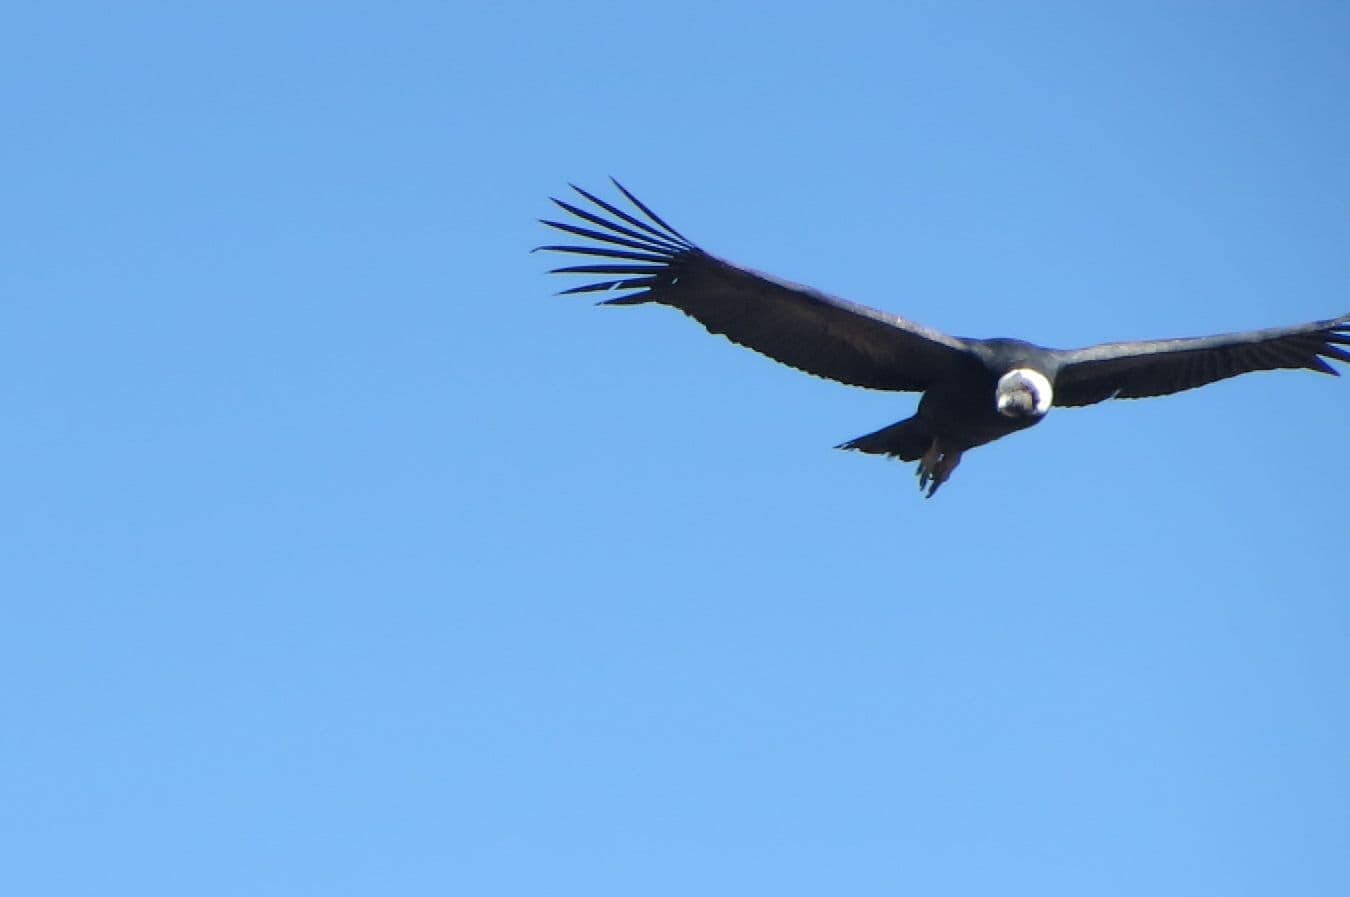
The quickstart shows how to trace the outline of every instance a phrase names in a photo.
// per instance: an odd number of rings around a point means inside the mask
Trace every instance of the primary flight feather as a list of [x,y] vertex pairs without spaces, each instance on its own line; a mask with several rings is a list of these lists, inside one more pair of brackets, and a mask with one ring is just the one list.
[[1195,338],[1111,343],[1070,350],[1049,349],[1016,339],[974,339],[953,337],[897,315],[863,306],[726,262],[700,249],[615,181],[631,208],[626,210],[574,185],[584,204],[553,199],[572,219],[542,223],[585,241],[543,246],[542,250],[584,257],[588,262],[555,268],[551,273],[586,275],[594,279],[562,293],[614,293],[602,305],[635,305],[654,302],[680,309],[714,333],[808,373],[864,388],[923,392],[916,415],[840,447],[918,462],[919,485],[931,497],[953,472],[965,451],[1038,423],[1053,406],[1084,406],[1112,398],[1137,398],[1166,395],[1253,371],[1287,368],[1338,374],[1326,359],[1350,363],[1350,314],[1308,324]]

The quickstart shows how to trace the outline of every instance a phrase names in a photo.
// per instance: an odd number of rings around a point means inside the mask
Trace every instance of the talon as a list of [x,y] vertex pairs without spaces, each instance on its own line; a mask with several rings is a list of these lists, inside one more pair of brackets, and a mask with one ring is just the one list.
[[935,438],[918,463],[917,472],[921,492],[927,491],[927,496],[930,497],[940,483],[939,470],[943,453],[940,445]]

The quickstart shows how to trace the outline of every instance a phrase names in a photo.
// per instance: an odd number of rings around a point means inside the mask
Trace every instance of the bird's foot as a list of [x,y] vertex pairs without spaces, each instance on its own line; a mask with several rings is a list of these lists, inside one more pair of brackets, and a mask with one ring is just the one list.
[[918,463],[917,473],[921,492],[926,490],[926,497],[931,498],[942,484],[946,482],[959,464],[962,456],[962,452],[945,450],[939,442],[935,439]]

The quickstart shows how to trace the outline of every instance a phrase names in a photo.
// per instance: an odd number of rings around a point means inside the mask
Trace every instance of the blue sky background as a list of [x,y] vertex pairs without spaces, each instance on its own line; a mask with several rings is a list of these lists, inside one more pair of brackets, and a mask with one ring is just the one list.
[[607,309],[553,296],[538,219],[571,180],[598,190],[612,173],[685,233],[720,255],[966,336],[1016,335],[1057,347],[1302,322],[1350,311],[1350,7],[1331,3],[887,3],[768,7],[701,2],[673,6],[579,1],[566,4],[9,4],[0,19],[0,256],[0,498],[0,893],[32,895],[444,894],[485,895],[1344,895],[1350,875],[1350,597],[1345,589],[1350,383],[1301,373],[1252,376],[1165,400],[1056,411],[1038,428],[973,453],[934,501],[920,500],[910,468],[830,447],[911,414],[915,399],[817,381],[735,348],[663,308]]

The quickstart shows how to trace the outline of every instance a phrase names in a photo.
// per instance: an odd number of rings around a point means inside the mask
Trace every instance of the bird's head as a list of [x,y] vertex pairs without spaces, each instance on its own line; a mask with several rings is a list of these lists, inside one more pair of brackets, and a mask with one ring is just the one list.
[[1028,368],[1017,368],[1005,374],[999,379],[996,390],[996,406],[999,413],[1007,417],[1016,419],[1039,418],[1049,411],[1052,400],[1052,386],[1047,376]]

